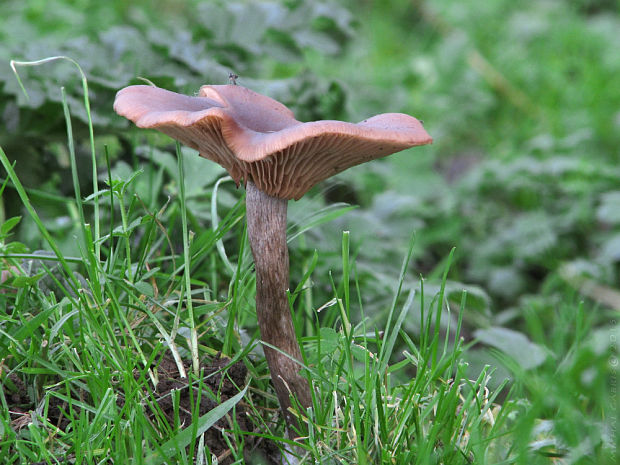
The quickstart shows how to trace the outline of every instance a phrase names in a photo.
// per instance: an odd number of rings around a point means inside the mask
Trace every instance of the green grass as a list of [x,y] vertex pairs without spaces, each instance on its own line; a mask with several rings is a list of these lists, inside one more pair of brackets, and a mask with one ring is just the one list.
[[[254,277],[244,229],[243,193],[232,188],[221,169],[184,148],[169,150],[169,141],[149,134],[147,142],[124,131],[117,139],[105,123],[112,83],[101,79],[91,84],[94,113],[90,114],[86,80],[62,93],[49,84],[58,64],[48,64],[36,81],[34,96],[48,95],[48,103],[32,113],[20,102],[22,114],[34,124],[25,131],[3,133],[0,248],[0,463],[212,463],[209,434],[225,439],[221,461],[263,463],[253,452],[256,443],[270,439],[298,454],[302,463],[533,464],[615,464],[618,460],[618,243],[618,169],[616,165],[618,86],[609,85],[619,68],[611,47],[618,11],[603,2],[578,2],[569,9],[558,3],[431,3],[396,1],[360,5],[358,36],[335,61],[309,50],[304,61],[278,62],[268,45],[244,70],[267,77],[291,76],[308,66],[327,77],[293,87],[304,117],[365,117],[372,113],[402,110],[423,118],[436,141],[434,147],[400,155],[341,176],[362,208],[323,202],[321,194],[342,200],[327,187],[290,206],[291,301],[302,342],[307,373],[315,389],[315,408],[304,413],[298,449],[287,439],[259,344],[254,311]],[[46,166],[31,150],[49,139],[54,156],[64,160],[69,176],[48,172],[41,183],[14,171],[30,163]],[[154,384],[166,382],[164,363],[175,365],[193,389],[171,389],[167,411]],[[81,50],[89,78],[109,75],[97,67],[99,44]],[[122,4],[102,8],[107,25],[129,12]],[[205,363],[221,354],[230,358],[214,373],[205,374]],[[447,175],[462,160],[468,163],[455,179]],[[8,98],[1,97],[3,115],[12,115]],[[233,383],[245,395],[236,397],[224,389]],[[60,140],[51,122],[59,120],[65,127]],[[159,85],[175,87],[165,69]],[[240,362],[246,370],[241,383],[235,374]],[[244,430],[244,417],[255,426],[252,434]],[[162,54],[161,63],[179,62]],[[186,83],[194,78],[183,66]],[[243,43],[232,48],[242,55]]]

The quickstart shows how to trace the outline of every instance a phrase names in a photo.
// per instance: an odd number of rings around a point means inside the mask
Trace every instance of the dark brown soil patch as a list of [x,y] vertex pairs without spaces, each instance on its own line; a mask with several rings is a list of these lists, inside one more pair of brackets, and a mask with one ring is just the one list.
[[[144,396],[155,400],[160,411],[158,419],[153,408],[145,406],[144,413],[155,425],[162,423],[162,414],[170,428],[177,424],[180,430],[190,425],[195,414],[201,416],[237,394],[246,384],[247,370],[242,361],[232,364],[229,358],[217,358],[201,365],[203,389],[198,407],[195,402],[198,396],[198,382],[193,379],[193,401],[190,396],[188,378],[181,378],[176,364],[172,358],[166,356],[151,368],[157,373],[158,385],[150,392],[143,392]],[[234,421],[240,430],[248,433],[265,431],[259,431],[250,417],[247,403],[241,401],[234,410],[234,420],[230,411],[204,434],[207,448],[218,458],[218,464],[227,465],[234,463],[234,457],[231,453],[226,438]],[[4,388],[10,413],[11,425],[14,431],[24,428],[31,422],[31,412],[36,408],[29,394],[27,384],[15,373],[11,373],[4,378]],[[243,435],[245,463],[253,463],[267,465],[280,463],[280,450],[272,441],[251,435]],[[70,422],[66,416],[67,404],[54,396],[49,399],[48,415],[47,420],[61,430],[65,430]],[[175,421],[175,411],[172,393],[175,389],[178,393],[178,419]],[[117,401],[120,408],[125,402],[122,390],[119,390]],[[191,373],[191,364],[184,362],[185,373]],[[61,459],[68,463],[72,463],[75,457],[68,456]],[[85,392],[84,398],[78,399],[83,402],[89,402]],[[230,443],[235,444],[235,439],[229,436]],[[207,395],[204,391],[210,391],[214,395]],[[74,406],[73,410],[78,412],[79,408]]]
[[[166,416],[170,424],[174,423],[175,412],[171,392],[176,389],[180,392],[178,421],[181,428],[187,427],[192,422],[192,402],[189,391],[187,378],[181,378],[176,364],[172,358],[165,357],[157,367],[157,373],[159,380],[156,390],[159,407]],[[203,382],[216,396],[222,403],[239,393],[245,384],[247,369],[243,363],[239,361],[231,365],[228,358],[216,358],[208,364],[200,366],[204,375]],[[211,452],[218,457],[218,463],[224,465],[232,464],[234,460],[230,453],[228,445],[223,435],[231,428],[231,418],[227,415],[221,419],[205,433],[205,442]],[[260,463],[273,464],[279,463],[278,458],[280,454],[276,445],[270,441],[252,436],[245,436],[246,463],[251,463],[260,457]],[[254,425],[249,416],[245,405],[242,401],[235,408],[235,421],[242,431],[251,432],[255,430]],[[203,415],[217,406],[215,401],[203,394],[200,398],[199,415]],[[190,373],[192,368],[190,363],[184,362],[185,373]],[[197,386],[194,382],[194,402],[197,395]]]

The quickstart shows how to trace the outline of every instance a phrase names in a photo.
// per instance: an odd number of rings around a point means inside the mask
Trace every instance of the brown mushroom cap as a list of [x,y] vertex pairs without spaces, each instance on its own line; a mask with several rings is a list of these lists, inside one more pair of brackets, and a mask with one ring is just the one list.
[[202,156],[222,165],[236,182],[252,180],[260,190],[277,198],[298,199],[317,183],[350,167],[412,147],[432,143],[431,138],[417,119],[401,113],[380,114],[357,124],[336,121],[320,121],[304,123],[297,121],[289,109],[277,101],[237,85],[202,86],[197,97],[191,97],[150,86],[139,85],[125,88],[118,92],[114,105],[115,112],[133,121],[139,127],[156,129],[199,151]]

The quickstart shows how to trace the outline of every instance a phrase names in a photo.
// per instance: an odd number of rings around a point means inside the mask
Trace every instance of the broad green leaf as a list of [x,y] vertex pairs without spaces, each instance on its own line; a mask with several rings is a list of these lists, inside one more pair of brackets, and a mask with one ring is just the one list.
[[319,338],[320,336],[321,352],[324,354],[330,354],[334,352],[339,347],[340,335],[333,328],[327,327],[321,327],[320,329]]
[[18,216],[7,219],[0,227],[0,236],[4,236],[8,234],[20,221],[21,220],[21,216]]
[[544,348],[532,342],[522,333],[507,328],[499,327],[493,327],[485,329],[479,329],[474,332],[474,336],[481,342],[498,349],[514,359],[522,368],[526,370],[535,368],[542,364],[546,359],[548,354]]

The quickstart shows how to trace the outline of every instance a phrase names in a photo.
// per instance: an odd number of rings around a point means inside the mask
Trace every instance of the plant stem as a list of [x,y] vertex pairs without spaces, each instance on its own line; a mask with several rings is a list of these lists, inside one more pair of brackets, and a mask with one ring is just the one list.
[[289,396],[292,394],[303,408],[311,407],[312,399],[309,383],[299,372],[302,358],[293,323],[287,295],[289,284],[289,262],[286,232],[287,200],[273,197],[259,190],[252,182],[248,181],[246,187],[246,202],[248,235],[255,264],[256,276],[256,310],[262,341],[278,349],[278,351],[264,344],[264,350],[274,386],[290,432],[297,424],[296,417],[287,410],[292,404]]

